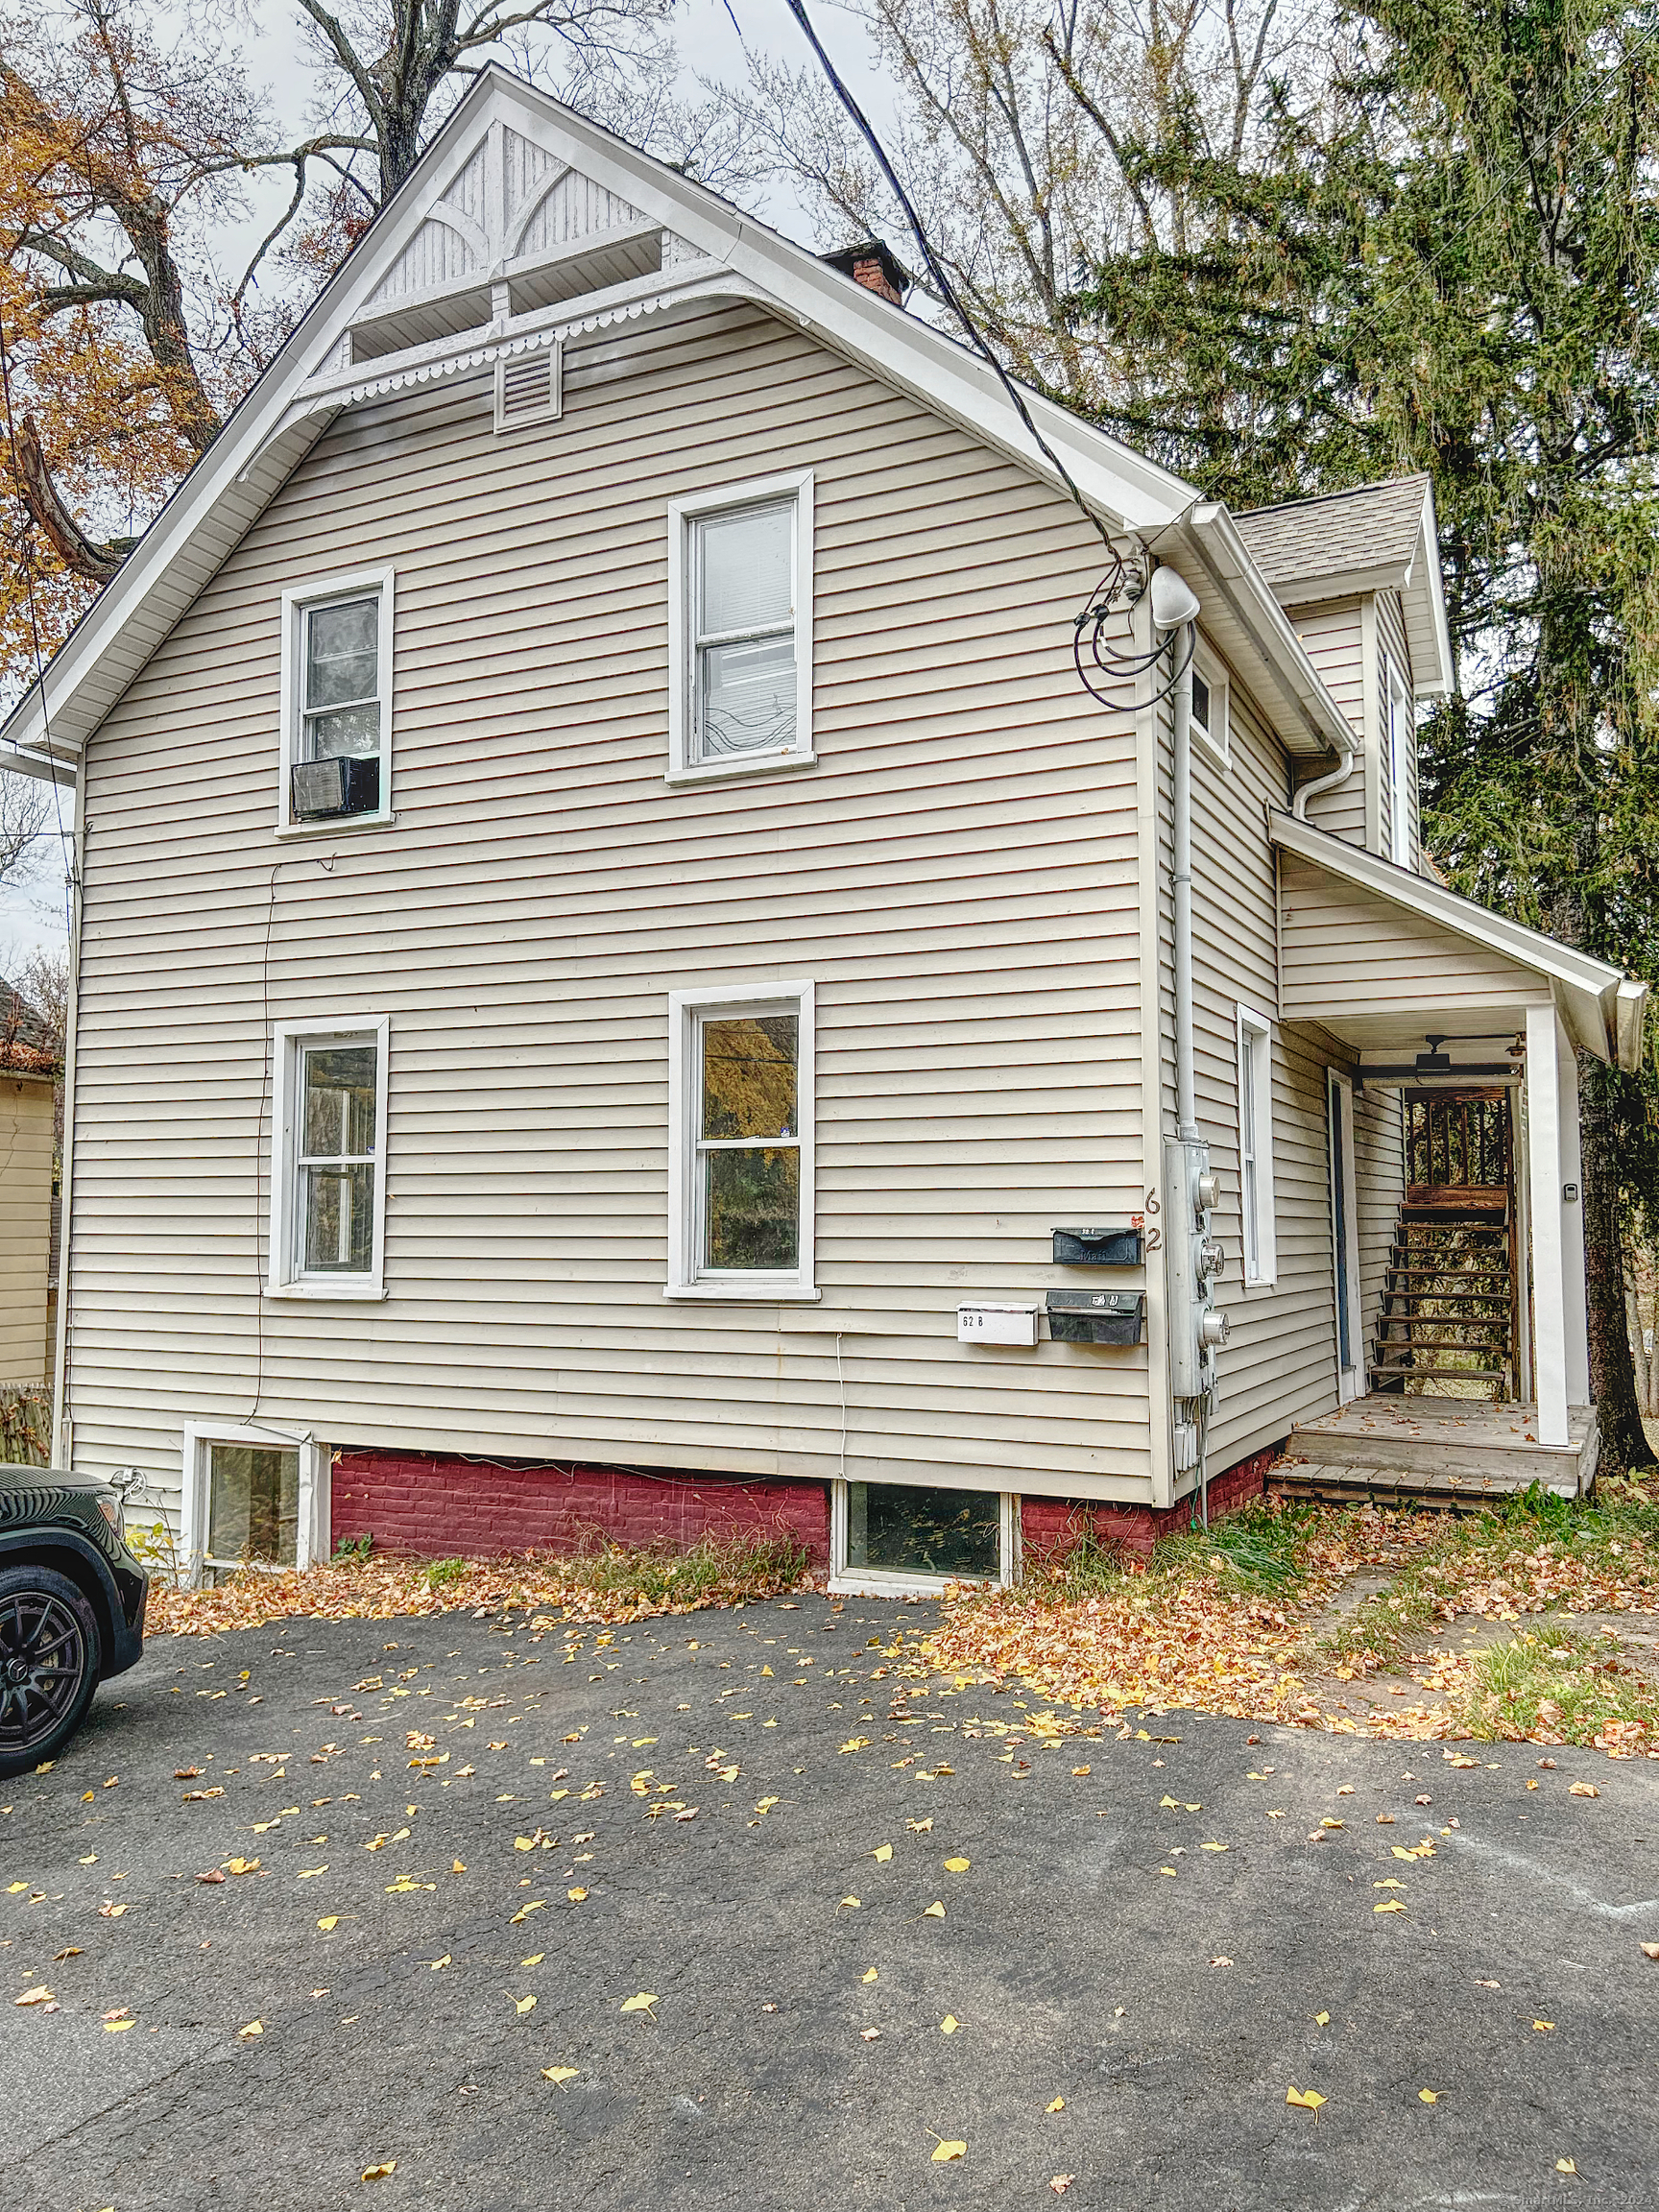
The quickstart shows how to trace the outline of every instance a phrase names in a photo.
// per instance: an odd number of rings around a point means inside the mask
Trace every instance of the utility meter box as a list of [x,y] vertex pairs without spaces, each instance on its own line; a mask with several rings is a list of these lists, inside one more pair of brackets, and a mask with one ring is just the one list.
[[957,1313],[957,1341],[970,1343],[1030,1347],[1038,1342],[1038,1305],[1034,1302],[984,1302],[958,1305]]
[[1144,1258],[1143,1232],[1140,1227],[1112,1227],[1085,1226],[1053,1229],[1053,1262],[1060,1265],[1127,1267],[1142,1265]]
[[1124,1345],[1140,1344],[1143,1331],[1145,1301],[1142,1291],[1063,1292],[1049,1291],[1046,1302],[1050,1336],[1054,1341]]

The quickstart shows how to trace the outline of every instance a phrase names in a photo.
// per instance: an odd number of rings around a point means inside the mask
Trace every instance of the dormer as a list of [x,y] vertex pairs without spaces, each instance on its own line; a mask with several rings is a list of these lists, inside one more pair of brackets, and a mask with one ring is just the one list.
[[1328,687],[1342,708],[1358,738],[1355,770],[1345,782],[1310,800],[1308,817],[1318,826],[1417,874],[1424,871],[1418,839],[1416,703],[1447,694],[1454,673],[1430,479],[1420,474],[1249,512],[1236,517],[1239,534]]

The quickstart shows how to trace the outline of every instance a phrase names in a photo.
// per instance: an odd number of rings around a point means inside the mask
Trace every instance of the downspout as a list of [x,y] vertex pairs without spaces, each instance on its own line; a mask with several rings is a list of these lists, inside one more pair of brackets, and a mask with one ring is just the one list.
[[71,931],[68,949],[68,986],[65,1022],[63,1128],[60,1181],[60,1247],[56,1337],[53,1349],[53,1424],[50,1456],[51,1467],[69,1469],[73,1453],[73,1423],[67,1405],[74,1162],[81,954],[83,942],[84,805],[84,761],[73,783],[70,848],[76,861],[71,891]]
[[1334,789],[1344,782],[1353,771],[1357,757],[1356,748],[1350,742],[1342,751],[1337,768],[1327,775],[1314,779],[1300,786],[1293,795],[1290,811],[1293,819],[1306,822],[1308,803],[1314,797]]
[[1193,625],[1190,619],[1180,624],[1175,644],[1180,667],[1173,698],[1173,978],[1178,1135],[1184,1140],[1197,1140],[1195,1081],[1191,903],[1191,733]]

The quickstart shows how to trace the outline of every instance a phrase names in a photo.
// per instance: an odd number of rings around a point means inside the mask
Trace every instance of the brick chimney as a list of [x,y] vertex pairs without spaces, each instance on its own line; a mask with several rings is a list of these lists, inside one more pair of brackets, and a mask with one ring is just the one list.
[[825,264],[851,277],[862,286],[896,305],[902,305],[905,293],[914,279],[882,242],[870,238],[820,256]]

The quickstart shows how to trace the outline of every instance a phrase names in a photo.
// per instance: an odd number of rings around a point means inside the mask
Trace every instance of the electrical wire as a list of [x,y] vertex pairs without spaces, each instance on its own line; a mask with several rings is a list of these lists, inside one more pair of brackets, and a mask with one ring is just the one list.
[[[1112,636],[1111,617],[1133,608],[1149,585],[1150,560],[1127,561],[1112,534],[1085,499],[1070,469],[1039,428],[1020,388],[962,301],[930,241],[921,219],[872,123],[837,71],[801,0],[786,0],[786,5],[806,38],[832,91],[867,145],[902,213],[939,296],[960,323],[974,349],[991,369],[1035,446],[1057,475],[1072,502],[1103,542],[1110,565],[1075,619],[1073,657],[1079,682],[1100,705],[1121,712],[1121,686],[1154,668],[1165,654],[1173,658],[1175,631],[1147,648],[1120,651]],[[1151,700],[1154,705],[1171,694],[1185,668],[1175,666]]]

